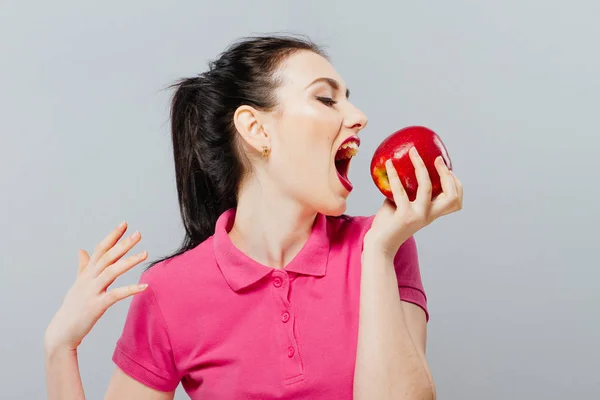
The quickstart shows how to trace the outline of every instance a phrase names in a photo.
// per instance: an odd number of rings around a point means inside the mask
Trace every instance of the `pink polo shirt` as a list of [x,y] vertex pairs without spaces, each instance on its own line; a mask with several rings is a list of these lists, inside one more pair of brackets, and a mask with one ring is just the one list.
[[[128,375],[148,386],[163,391],[172,391],[181,383],[191,399],[351,399],[357,342],[362,240],[374,217],[352,217],[348,220],[318,215],[308,241],[296,257],[282,270],[270,268],[251,259],[233,245],[227,234],[233,223],[235,210],[231,209],[220,216],[214,235],[193,249],[175,258],[159,263],[142,274],[141,281],[150,284],[147,290],[133,297],[122,335],[118,341],[113,357],[114,362]],[[401,246],[395,259],[395,266],[401,299],[419,305],[427,313],[426,298],[421,279],[415,242],[412,238]]]

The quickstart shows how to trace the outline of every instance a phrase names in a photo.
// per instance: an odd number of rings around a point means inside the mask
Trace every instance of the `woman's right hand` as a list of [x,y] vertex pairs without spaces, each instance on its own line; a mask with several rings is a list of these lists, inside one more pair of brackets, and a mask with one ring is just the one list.
[[128,227],[125,221],[96,246],[91,258],[84,250],[79,250],[79,268],[76,280],[67,293],[61,306],[47,328],[44,339],[46,347],[70,350],[75,350],[99,319],[110,306],[123,299],[143,291],[148,286],[136,284],[107,290],[115,279],[147,258],[147,251],[125,258],[121,258],[142,239],[138,232],[119,242]]

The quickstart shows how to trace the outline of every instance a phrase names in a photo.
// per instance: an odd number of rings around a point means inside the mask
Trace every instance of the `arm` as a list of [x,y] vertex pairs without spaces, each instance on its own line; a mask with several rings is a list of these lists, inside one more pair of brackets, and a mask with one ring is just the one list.
[[[79,251],[79,268],[76,281],[65,296],[63,303],[48,326],[44,336],[44,347],[47,395],[49,400],[86,400],[79,369],[77,350],[80,343],[107,309],[122,299],[144,292],[147,285],[132,285],[106,290],[118,277],[146,259],[146,252],[125,258],[122,257],[140,240],[140,235],[134,235],[119,242],[126,229],[127,224],[123,223],[104,239],[96,248],[91,257],[84,251]],[[159,392],[134,380],[118,370],[113,376],[105,399],[141,398],[155,400],[173,400],[173,392]]]
[[424,355],[425,351],[425,316],[423,311],[418,307],[400,300],[393,260],[375,252],[363,251],[357,358],[354,381],[354,395],[356,399],[435,399],[435,391]]
[[165,392],[159,391],[149,387],[135,380],[124,373],[121,369],[117,367],[114,372],[105,396],[105,400],[134,399],[157,400],[173,400],[174,398],[175,391]]
[[434,400],[436,397],[435,386],[428,363],[426,359],[427,326],[427,322],[425,313],[422,308],[410,302],[402,301],[402,306],[406,322],[411,338],[412,338],[427,374],[430,384],[434,391]]
[[401,301],[394,261],[400,247],[418,231],[440,217],[460,210],[462,206],[463,191],[461,182],[447,167],[441,157],[436,158],[435,165],[444,191],[432,200],[432,186],[428,170],[414,147],[409,152],[418,183],[416,199],[411,202],[390,159],[386,163],[386,171],[394,201],[386,200],[378,212],[363,241],[362,268],[359,311],[358,343],[354,387],[355,398],[359,400],[374,399],[388,400],[395,399],[417,400],[437,398],[425,356],[426,330],[425,326],[426,318],[423,311],[408,303]]
[[85,396],[80,375],[78,360],[77,355],[77,350],[61,349],[54,347],[49,343],[45,343],[45,356],[46,382],[48,399],[80,400],[84,400]]
[[[55,347],[50,343],[47,343],[45,351],[45,357],[48,399],[75,400],[84,400],[85,396],[80,374],[77,354],[77,350],[62,349]],[[174,391],[170,392],[161,392],[144,385],[125,374],[122,370],[116,368],[105,395],[105,400],[133,399],[162,400],[172,400],[174,397]]]

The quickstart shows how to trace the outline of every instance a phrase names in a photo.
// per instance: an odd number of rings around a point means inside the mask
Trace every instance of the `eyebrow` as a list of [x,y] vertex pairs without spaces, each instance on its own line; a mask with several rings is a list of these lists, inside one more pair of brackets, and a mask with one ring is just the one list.
[[[340,89],[340,85],[338,81],[332,78],[324,77],[320,77],[311,82],[307,87],[307,88],[319,82],[324,82],[328,84],[332,89],[336,90],[336,91]],[[346,89],[346,98],[349,98],[350,94],[350,93],[349,89]]]

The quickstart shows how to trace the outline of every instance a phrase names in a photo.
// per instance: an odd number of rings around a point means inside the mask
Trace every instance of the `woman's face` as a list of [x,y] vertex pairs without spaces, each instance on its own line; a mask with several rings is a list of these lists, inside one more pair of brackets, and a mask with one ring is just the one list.
[[[352,188],[347,178],[352,149],[359,145],[357,134],[367,125],[367,117],[348,100],[346,84],[330,63],[320,55],[307,51],[300,51],[293,54],[283,61],[279,70],[281,84],[277,92],[278,110],[270,113],[264,118],[263,128],[271,150],[268,160],[260,166],[265,169],[266,176],[281,190],[283,195],[296,200],[313,210],[328,215],[339,215],[346,211],[346,200]],[[339,150],[343,143],[351,148],[343,150]]]

